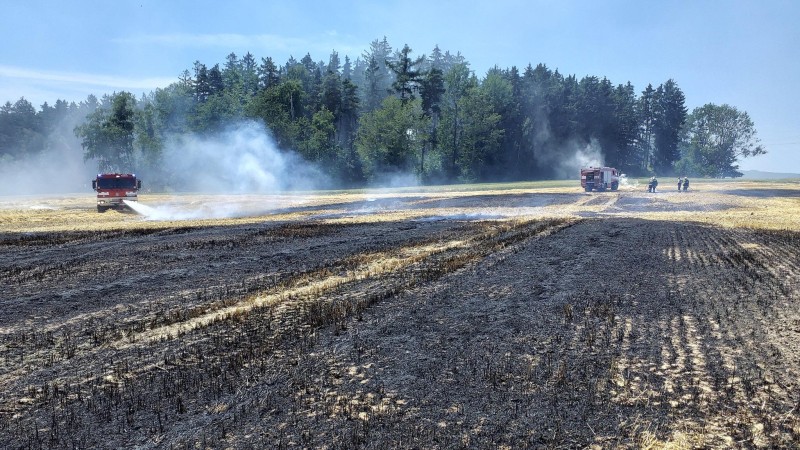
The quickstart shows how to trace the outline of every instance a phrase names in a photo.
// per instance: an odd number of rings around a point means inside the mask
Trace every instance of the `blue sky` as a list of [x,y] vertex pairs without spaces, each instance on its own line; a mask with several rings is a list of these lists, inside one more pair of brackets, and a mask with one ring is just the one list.
[[282,65],[291,55],[298,59],[309,52],[315,61],[327,60],[332,50],[355,59],[376,39],[386,38],[396,50],[407,43],[416,54],[429,54],[435,45],[452,53],[461,52],[481,78],[494,65],[504,68],[541,63],[564,74],[605,76],[615,84],[631,82],[639,94],[650,82],[654,87],[672,77],[685,93],[689,110],[707,103],[729,104],[749,113],[769,154],[740,161],[742,169],[800,173],[800,123],[797,112],[800,101],[800,1],[756,0],[703,1],[547,0],[438,1],[434,0],[249,1],[117,0],[102,1],[0,0],[0,103],[25,97],[36,106],[59,99],[79,102],[88,96],[127,90],[137,95],[169,84],[198,60],[210,66],[222,62],[231,51],[242,57],[248,51],[258,59],[269,56]]

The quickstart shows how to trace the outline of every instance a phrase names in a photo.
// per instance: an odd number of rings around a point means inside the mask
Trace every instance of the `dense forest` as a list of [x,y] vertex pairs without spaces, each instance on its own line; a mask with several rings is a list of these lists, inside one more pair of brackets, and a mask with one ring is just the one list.
[[420,183],[527,180],[575,177],[580,164],[611,165],[632,176],[675,175],[718,177],[739,176],[737,160],[764,152],[748,114],[733,106],[708,104],[688,112],[680,86],[673,78],[638,91],[630,82],[616,85],[605,77],[565,75],[542,64],[504,69],[495,66],[480,79],[464,56],[435,48],[427,55],[415,56],[407,45],[394,50],[385,38],[376,40],[354,61],[333,51],[325,61],[314,61],[310,55],[280,64],[269,57],[258,60],[250,52],[241,57],[231,52],[223,63],[210,66],[197,60],[170,85],[138,97],[126,91],[74,103],[60,100],[37,109],[23,97],[0,107],[0,165],[43,154],[64,143],[65,132],[78,141],[85,160],[96,161],[99,171],[134,171],[151,174],[151,179],[167,179],[163,153],[182,136],[212,136],[246,122],[263,124],[280,152],[295,152],[341,185],[354,186],[377,183],[388,174],[410,174]]

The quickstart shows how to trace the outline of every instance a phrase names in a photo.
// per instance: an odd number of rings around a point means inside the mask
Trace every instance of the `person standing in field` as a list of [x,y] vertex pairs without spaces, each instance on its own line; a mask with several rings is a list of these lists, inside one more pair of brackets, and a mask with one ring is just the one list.
[[682,179],[680,176],[678,179],[678,190],[680,193],[682,184]]
[[685,177],[683,183],[683,190],[685,193],[688,189],[689,185],[689,181],[688,177]]
[[656,188],[658,184],[658,182],[655,176],[653,176],[648,184],[648,192],[656,192]]

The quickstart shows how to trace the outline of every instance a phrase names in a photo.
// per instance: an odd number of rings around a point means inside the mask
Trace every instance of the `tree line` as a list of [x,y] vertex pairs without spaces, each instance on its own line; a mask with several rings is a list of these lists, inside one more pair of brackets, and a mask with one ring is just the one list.
[[707,104],[688,112],[683,91],[673,78],[638,92],[630,82],[615,85],[605,77],[565,75],[542,64],[521,69],[493,67],[480,79],[460,52],[455,55],[436,46],[429,55],[414,56],[408,45],[394,50],[385,38],[376,40],[354,61],[333,51],[326,61],[314,61],[310,55],[278,65],[270,56],[258,60],[248,52],[242,58],[231,52],[223,63],[209,66],[196,60],[191,70],[185,70],[174,83],[136,98],[129,91],[90,97],[79,103],[60,100],[37,111],[24,97],[0,107],[0,163],[48,151],[48,134],[69,119],[82,146],[85,159],[97,161],[99,171],[159,170],[160,158],[171,136],[190,134],[211,135],[246,119],[262,122],[271,133],[278,148],[299,153],[345,185],[357,186],[382,180],[389,173],[411,173],[424,183],[531,180],[564,177],[561,164],[589,145],[598,152],[599,161],[631,175],[739,176],[737,160],[764,152],[748,114],[730,105]]

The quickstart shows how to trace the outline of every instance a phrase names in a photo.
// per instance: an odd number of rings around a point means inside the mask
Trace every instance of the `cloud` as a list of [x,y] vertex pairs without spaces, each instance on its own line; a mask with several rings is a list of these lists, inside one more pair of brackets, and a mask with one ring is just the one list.
[[24,79],[31,81],[46,82],[77,85],[98,86],[113,88],[152,89],[158,87],[164,87],[172,82],[176,81],[176,77],[162,77],[132,78],[107,75],[70,72],[54,72],[0,65],[0,77]]
[[[46,71],[20,67],[0,65],[0,101],[15,101],[21,97],[25,97],[34,104],[39,104],[45,101],[52,102],[58,99],[77,101],[83,100],[90,94],[101,96],[111,91],[130,91],[137,93],[165,87],[176,81],[177,77],[153,77],[137,78],[91,73]],[[72,98],[65,98],[68,94]]]

